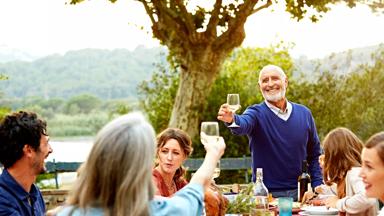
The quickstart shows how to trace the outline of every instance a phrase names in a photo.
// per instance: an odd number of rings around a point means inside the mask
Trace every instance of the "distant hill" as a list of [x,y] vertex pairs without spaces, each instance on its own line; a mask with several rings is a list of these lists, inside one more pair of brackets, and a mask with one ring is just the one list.
[[12,61],[5,63],[0,63],[0,73],[9,77],[9,79],[1,82],[0,91],[4,93],[5,97],[18,98],[33,96],[38,96],[46,98],[51,98],[55,97],[66,98],[82,93],[89,93],[105,99],[137,97],[137,85],[143,80],[149,79],[155,68],[154,63],[165,62],[166,56],[160,54],[166,52],[166,48],[156,48],[148,49],[143,47],[139,47],[132,51],[121,49],[111,50],[89,49],[68,52],[64,55],[52,55],[29,62],[25,61]]
[[18,49],[11,48],[4,46],[0,46],[0,63],[4,63],[14,61],[20,60],[23,61],[32,61],[38,59],[38,57]]
[[329,71],[335,74],[342,75],[351,72],[356,69],[359,65],[363,64],[367,64],[369,65],[373,63],[373,61],[371,57],[374,52],[381,48],[382,49],[384,48],[384,44],[379,45],[360,48],[352,49],[343,52],[337,53],[333,53],[329,55],[324,58],[318,59],[309,59],[305,56],[295,59],[295,65],[297,69],[294,74],[294,76],[302,75],[308,79],[312,79],[314,76],[313,72],[316,71],[320,72]]

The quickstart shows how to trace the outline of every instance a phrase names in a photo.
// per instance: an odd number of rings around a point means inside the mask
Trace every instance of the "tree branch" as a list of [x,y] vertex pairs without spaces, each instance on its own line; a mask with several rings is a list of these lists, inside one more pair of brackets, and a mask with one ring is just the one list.
[[165,6],[163,2],[159,1],[154,1],[152,2],[156,2],[158,3],[153,3],[154,5],[158,7],[158,11],[161,12],[161,11],[164,12],[176,22],[179,24],[183,24],[184,23],[180,22],[179,15],[174,11],[169,8],[166,5]]
[[139,3],[140,1],[143,5],[146,11],[146,12],[150,18],[150,19],[152,23],[153,26],[156,22],[155,18],[154,20],[153,12],[149,7],[147,2],[144,0],[139,0]]
[[171,10],[175,10],[176,9],[176,5],[174,1],[170,1],[169,3],[169,7]]
[[[189,35],[184,23],[180,18],[176,11],[171,8],[168,8],[165,1],[161,0],[154,0],[150,1],[146,0],[139,0],[141,1],[145,1],[150,10],[153,10],[152,14],[157,16],[158,20],[154,19],[154,22],[152,26],[153,36],[160,40],[162,44],[167,46],[171,50],[180,55],[188,48],[189,39]],[[169,5],[170,7],[174,7],[174,5]]]
[[257,13],[259,11],[265,8],[267,8],[272,5],[272,0],[267,0],[266,4],[263,5],[259,7],[254,9],[251,14]]
[[244,3],[238,6],[239,10],[235,13],[235,17],[232,17],[230,21],[228,23],[228,28],[226,32],[225,32],[221,35],[219,37],[215,42],[214,47],[220,49],[220,46],[221,47],[227,50],[231,50],[236,47],[241,45],[245,37],[245,34],[244,25],[247,19],[252,13],[254,8],[258,1],[259,0],[251,0],[247,1],[244,1]]
[[196,31],[195,25],[191,16],[188,12],[183,2],[179,0],[173,0],[175,1],[177,6],[179,7],[181,14],[182,17],[185,25],[189,33],[192,33]]
[[231,32],[231,29],[236,29],[238,25],[239,26],[243,26],[247,19],[250,14],[251,16],[254,7],[258,2],[260,0],[247,0],[249,1],[244,1],[244,3],[238,6],[238,10],[235,14],[235,18],[234,16],[228,23],[228,28],[227,32]]
[[216,37],[217,33],[217,27],[219,20],[219,18],[218,18],[222,4],[222,0],[216,0],[213,11],[212,10],[211,16],[209,22],[207,26],[206,33],[208,37]]

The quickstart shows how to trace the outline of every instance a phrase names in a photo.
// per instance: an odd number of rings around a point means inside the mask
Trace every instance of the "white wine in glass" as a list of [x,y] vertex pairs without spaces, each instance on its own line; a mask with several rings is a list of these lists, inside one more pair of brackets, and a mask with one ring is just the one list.
[[[202,122],[201,125],[201,130],[200,135],[201,141],[204,145],[209,143],[213,143],[216,144],[219,140],[219,129],[218,122]],[[213,178],[215,178],[219,177],[220,173],[220,162],[219,160],[214,171]]]
[[[239,96],[239,94],[227,94],[227,103],[232,113],[234,113],[239,109],[241,108]],[[239,124],[238,126],[234,120],[231,125],[228,126],[231,127],[239,127]]]

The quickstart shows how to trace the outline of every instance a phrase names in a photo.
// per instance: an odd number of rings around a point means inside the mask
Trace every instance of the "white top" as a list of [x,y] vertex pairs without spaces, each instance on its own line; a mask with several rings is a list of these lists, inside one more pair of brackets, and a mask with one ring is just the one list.
[[285,110],[282,110],[268,102],[269,101],[265,100],[266,105],[270,108],[271,111],[277,115],[277,116],[285,121],[287,121],[289,118],[292,112],[292,104],[288,101],[287,100],[287,105]]
[[377,215],[378,205],[377,199],[371,198],[367,198],[365,195],[365,187],[361,177],[359,177],[359,173],[362,167],[354,167],[348,171],[345,179],[346,183],[346,197],[343,198],[337,201],[336,206],[338,210],[343,212],[347,212],[347,215],[360,215],[364,216]]
[[384,206],[380,211],[378,216],[384,216]]
[[323,184],[317,187],[321,188],[321,192],[320,195],[324,195],[326,196],[333,195],[337,195],[337,184],[334,183],[330,186]]

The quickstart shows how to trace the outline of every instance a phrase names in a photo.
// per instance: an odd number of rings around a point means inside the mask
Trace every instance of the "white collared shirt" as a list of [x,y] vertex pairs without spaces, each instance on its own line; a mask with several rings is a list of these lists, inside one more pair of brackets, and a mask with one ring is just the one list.
[[265,100],[266,105],[270,108],[271,111],[277,115],[277,116],[285,121],[287,121],[289,118],[292,112],[292,104],[287,100],[286,99],[287,104],[286,109],[284,111],[273,105],[267,101]]

